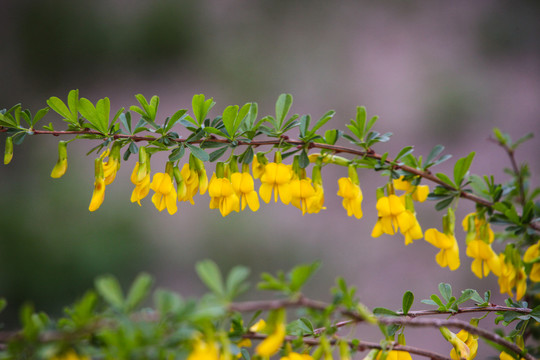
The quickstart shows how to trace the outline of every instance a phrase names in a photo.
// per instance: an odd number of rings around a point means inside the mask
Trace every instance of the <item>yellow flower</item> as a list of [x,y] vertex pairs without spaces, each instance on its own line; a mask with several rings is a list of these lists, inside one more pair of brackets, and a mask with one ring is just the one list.
[[[118,144],[113,145],[112,153],[108,150],[102,154],[104,173],[106,186],[107,185],[111,184],[114,180],[116,176],[117,172],[120,168],[119,146],[115,145]],[[107,156],[109,160],[105,161],[105,159]]]
[[247,172],[241,172],[243,173],[236,172],[231,175],[231,182],[233,187],[235,191],[239,197],[241,202],[241,208],[243,211],[248,204],[250,208],[254,212],[258,210],[260,206],[258,197],[257,193],[254,189],[254,182],[252,176]]
[[313,360],[313,357],[308,354],[300,354],[295,352],[291,352],[286,356],[280,358],[280,360]]
[[54,356],[48,360],[90,360],[90,358],[86,356],[82,356],[78,355],[75,351],[71,350],[69,350],[69,351],[61,355]]
[[479,278],[483,278],[483,276],[488,276],[491,270],[498,277],[500,273],[500,263],[499,258],[493,250],[492,251],[491,245],[479,239],[475,239],[468,242],[466,252],[467,256],[474,258],[474,260],[471,265],[471,268],[474,274]]
[[195,341],[193,349],[187,358],[187,360],[220,360],[218,348],[216,347],[214,343],[208,343],[199,339]]
[[103,171],[103,167],[101,159],[97,158],[95,161],[95,174],[94,189],[93,193],[89,207],[89,211],[94,211],[98,209],[104,201],[105,193],[105,181]]
[[[464,231],[468,232],[471,231],[475,231],[475,239],[480,239],[490,244],[494,241],[494,233],[490,226],[490,224],[486,222],[484,218],[480,218],[476,213],[470,213],[463,219],[462,224]],[[470,217],[474,217],[474,222],[471,222],[475,229],[470,229]]]
[[[499,359],[502,360],[515,360],[515,358],[507,353],[503,351],[499,356]],[[525,358],[521,358],[520,360],[525,360]]]
[[231,183],[228,178],[218,178],[214,172],[210,182],[208,191],[211,198],[210,205],[210,209],[214,209],[219,208],[222,216],[226,216],[233,211],[240,211],[240,202],[238,197]]
[[260,162],[259,161],[258,156],[254,156],[253,159],[252,163],[252,167],[253,177],[257,179],[260,178],[264,174],[266,165]]
[[311,200],[308,205],[308,213],[317,213],[321,211],[319,210],[325,209],[324,204],[324,191],[323,186],[314,181],[313,186],[315,190],[315,194],[313,198]]
[[410,223],[411,225],[408,229],[400,228],[400,232],[404,235],[405,239],[405,245],[411,244],[414,240],[421,239],[423,236],[422,230],[419,223],[418,222],[415,214],[409,211],[408,211],[412,216],[410,217],[411,219]]
[[177,212],[177,194],[171,178],[168,173],[156,173],[150,186],[151,189],[155,191],[155,193],[152,198],[152,201],[158,210],[161,211],[166,208],[171,215]]
[[307,178],[302,179],[295,179],[290,182],[291,204],[301,210],[303,215],[310,210],[313,210],[317,208],[316,202],[319,200],[316,196],[316,192],[314,187],[312,184],[311,179]]
[[131,196],[131,202],[136,202],[141,206],[140,200],[147,196],[149,192],[150,188],[150,173],[148,170],[146,164],[142,169],[139,162],[137,162],[132,173],[131,177],[131,181],[135,186]]
[[372,232],[372,237],[377,237],[385,233],[390,235],[394,235],[398,229],[405,237],[405,244],[408,245],[414,240],[422,237],[422,231],[416,217],[412,211],[406,209],[405,204],[406,198],[401,198],[393,194],[392,194],[387,197],[381,197],[377,202],[376,206],[379,218]]
[[[412,358],[409,352],[403,351],[392,350],[386,355],[386,360],[412,360]],[[376,359],[378,360],[380,359],[382,355],[382,351],[381,350],[378,354]]]
[[454,236],[445,234],[433,228],[426,230],[425,236],[425,240],[437,248],[441,249],[439,253],[436,256],[436,260],[438,264],[442,267],[448,266],[452,271],[457,269],[460,265],[459,252],[458,244]]
[[63,141],[60,141],[58,145],[58,159],[51,173],[51,177],[54,178],[59,178],[64,175],[67,169],[68,164],[67,159],[67,142]]
[[266,327],[266,323],[264,319],[260,319],[259,321],[250,327],[249,331],[252,332],[257,332],[261,331]]
[[[533,261],[540,256],[540,252],[539,245],[540,247],[540,242],[537,243],[529,247],[525,253],[523,259],[524,262],[531,262]],[[540,262],[535,262],[537,263],[534,263],[530,272],[529,277],[533,282],[540,282]]]
[[515,286],[516,290],[516,300],[520,300],[526,292],[526,274],[522,265],[518,270],[511,261],[506,261],[504,253],[500,253],[499,257],[501,269],[500,275],[498,281],[500,288],[500,293],[506,293],[511,296],[513,296],[512,290]]
[[282,345],[285,338],[285,324],[277,324],[276,328],[272,334],[271,334],[257,346],[255,350],[258,355],[265,357],[269,357],[273,355],[278,352]]
[[412,195],[412,198],[414,201],[423,202],[426,200],[429,193],[429,187],[426,185],[421,185],[415,186],[411,184],[411,182],[403,180],[403,176],[398,179],[393,179],[393,185],[395,189],[403,191]]
[[184,180],[186,185],[186,189],[185,194],[181,199],[179,195],[179,201],[190,201],[191,204],[195,204],[193,198],[197,193],[204,194],[208,187],[208,180],[206,172],[204,166],[200,165],[202,169],[192,169],[188,163],[185,163],[181,171],[181,174]]
[[293,174],[290,166],[288,166],[282,163],[273,163],[266,164],[264,173],[261,177],[262,184],[259,191],[262,200],[269,204],[270,199],[274,191],[274,199],[277,203],[278,195],[285,206],[291,202],[291,195],[290,184]]
[[[464,330],[460,330],[456,335],[469,349],[469,354],[466,358],[467,360],[471,360],[475,358],[477,354],[478,346],[478,342],[477,337]],[[453,360],[457,360],[461,359],[456,352],[455,348],[450,351],[450,356]]]
[[359,185],[355,185],[352,180],[348,177],[343,177],[338,180],[339,189],[336,195],[343,197],[342,205],[347,211],[348,216],[354,216],[358,219],[362,218],[363,216],[361,205],[363,199],[363,195]]

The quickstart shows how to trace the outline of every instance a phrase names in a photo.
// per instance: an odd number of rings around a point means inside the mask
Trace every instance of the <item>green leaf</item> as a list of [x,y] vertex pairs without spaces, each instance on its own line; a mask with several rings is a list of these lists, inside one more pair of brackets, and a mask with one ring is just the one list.
[[47,100],[47,105],[52,109],[59,114],[66,120],[70,121],[71,119],[71,113],[67,107],[62,100],[57,97],[52,97]]
[[381,307],[377,307],[373,309],[373,314],[379,316],[400,316],[398,313],[389,309]]
[[214,262],[210,260],[204,260],[196,264],[196,271],[199,277],[204,284],[213,292],[217,295],[221,297],[225,294],[224,289],[223,282],[220,270]]
[[241,348],[240,353],[241,351],[242,358],[245,360],[251,360],[251,356],[249,352],[246,348]]
[[310,162],[307,154],[305,149],[303,149],[299,156],[299,164],[300,168],[304,169],[308,166]]
[[356,122],[356,127],[358,131],[359,135],[358,137],[363,140],[365,134],[368,130],[366,128],[366,123],[367,115],[366,108],[363,106],[359,106],[361,107],[357,107]]
[[430,164],[436,157],[440,155],[441,154],[445,147],[441,145],[436,145],[430,152],[425,161],[426,164]]
[[452,202],[454,198],[452,197],[450,197],[440,201],[435,205],[435,209],[438,211],[440,211],[444,209],[449,206]]
[[277,128],[281,128],[281,126],[291,107],[292,106],[293,98],[291,94],[281,94],[278,98],[275,109],[276,113]]
[[471,152],[468,156],[459,159],[456,163],[454,167],[454,181],[456,185],[461,186],[463,178],[465,177],[472,163],[473,159],[475,155],[475,152]]
[[131,286],[126,298],[125,307],[127,311],[131,311],[135,309],[144,299],[148,294],[151,288],[153,283],[153,279],[149,274],[145,273],[140,273]]
[[197,125],[200,126],[202,125],[207,115],[210,110],[215,104],[212,98],[205,100],[205,96],[203,94],[193,95],[192,104],[193,112],[195,116]]
[[95,286],[97,291],[102,298],[110,305],[118,309],[122,309],[124,306],[124,299],[122,291],[117,279],[110,275],[98,277],[95,281]]
[[235,134],[235,127],[236,119],[238,116],[238,109],[239,109],[238,105],[233,105],[235,106],[229,106],[223,111],[222,120],[230,139],[233,139]]
[[225,287],[228,300],[232,301],[235,298],[242,293],[246,291],[249,286],[246,280],[251,272],[248,268],[241,266],[236,266],[228,274]]
[[410,291],[406,291],[404,294],[402,301],[402,306],[403,314],[406,315],[407,315],[414,301],[414,294]]
[[340,131],[336,129],[331,129],[333,130],[327,130],[324,135],[325,143],[330,145],[334,145],[337,141],[341,134],[340,135],[341,132]]
[[320,265],[320,261],[316,261],[311,264],[300,265],[293,268],[290,274],[290,290],[293,292],[298,292],[301,288],[307,281],[316,271]]
[[[79,101],[78,108],[81,115],[93,126],[88,126],[104,134],[107,134],[108,126],[108,116],[107,120],[103,121],[102,114],[106,112],[107,109],[106,102],[102,101],[103,99],[98,102],[100,110],[98,111],[94,106],[89,100],[85,98],[81,98]],[[86,126],[89,124],[85,124]]]
[[326,113],[317,121],[315,125],[310,131],[310,132],[314,133],[321,127],[325,124],[331,119],[332,119],[336,112],[333,110],[331,110]]
[[311,117],[309,116],[311,115],[303,115],[300,120],[300,124],[299,128],[300,132],[300,136],[301,138],[305,137],[307,132],[308,132],[308,129]]
[[530,132],[520,138],[515,142],[514,142],[512,146],[512,150],[515,150],[518,146],[524,142],[533,138],[534,136],[535,135],[531,132]]
[[0,298],[0,312],[2,312],[5,308],[7,306],[7,302],[4,298]]
[[438,178],[443,182],[452,187],[456,189],[457,189],[457,187],[446,174],[442,173],[437,173],[436,176]]
[[162,318],[166,316],[171,313],[175,313],[180,310],[183,304],[182,298],[177,294],[173,292],[165,290],[159,289],[154,293],[154,302],[157,310]]
[[213,134],[224,137],[225,138],[229,138],[229,136],[220,130],[216,128],[212,127],[206,127],[205,126],[204,131],[208,133]]
[[440,283],[438,287],[440,292],[442,296],[445,301],[449,302],[452,296],[452,289],[450,284],[444,283]]
[[400,150],[400,151],[396,157],[395,157],[394,161],[397,161],[402,158],[402,157],[407,155],[413,152],[414,150],[412,146],[407,146]]
[[105,129],[106,134],[109,127],[110,107],[110,101],[108,97],[103,98],[105,99],[100,99],[96,104],[96,110],[98,114],[99,124],[100,122],[100,128]]
[[313,335],[314,330],[313,326],[310,321],[306,318],[300,318],[288,324],[287,325],[286,329],[286,333],[293,336],[298,336],[300,337],[309,335]]
[[218,159],[228,150],[228,146],[226,145],[221,148],[216,150],[209,154],[209,161],[212,162],[216,161]]
[[193,155],[202,161],[205,162],[209,161],[209,154],[207,153],[203,150],[198,147],[195,146],[186,142],[185,144]]

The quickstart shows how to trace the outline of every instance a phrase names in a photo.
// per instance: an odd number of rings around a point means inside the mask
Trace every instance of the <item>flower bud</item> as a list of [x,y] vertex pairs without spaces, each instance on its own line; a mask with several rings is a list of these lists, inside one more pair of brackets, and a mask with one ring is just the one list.
[[58,178],[62,177],[65,173],[66,172],[68,163],[67,162],[67,142],[65,141],[60,141],[58,144],[58,160],[51,173],[51,177],[54,178]]
[[147,149],[143,146],[142,145],[139,149],[139,167],[137,172],[136,181],[138,182],[142,182],[143,180],[150,171],[150,157],[146,150]]
[[7,137],[6,140],[5,145],[4,164],[6,165],[10,163],[12,159],[13,155],[13,138],[11,137]]
[[454,211],[452,208],[448,208],[448,210],[447,214],[443,216],[443,230],[444,234],[449,235],[454,235],[455,231],[455,216]]

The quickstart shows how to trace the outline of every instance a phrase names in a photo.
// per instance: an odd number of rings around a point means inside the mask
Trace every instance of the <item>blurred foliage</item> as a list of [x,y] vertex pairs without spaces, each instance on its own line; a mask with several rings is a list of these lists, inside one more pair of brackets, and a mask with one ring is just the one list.
[[[73,178],[63,184],[64,190],[54,185],[52,181],[36,181],[26,170],[16,168],[10,171],[4,170],[2,177],[7,175],[13,181],[9,182],[2,179],[2,188],[8,190],[3,192],[0,204],[3,210],[9,207],[10,211],[2,211],[0,218],[0,287],[3,296],[10,299],[7,310],[3,315],[4,326],[11,327],[18,318],[18,310],[22,303],[31,301],[36,307],[57,315],[62,308],[59,302],[77,298],[90,286],[97,275],[109,272],[116,274],[120,279],[131,278],[133,273],[149,267],[151,251],[142,226],[128,209],[120,209],[121,204],[117,204],[94,216],[88,216],[87,209],[76,209],[69,205],[75,202],[87,200],[89,193],[78,191],[79,181]],[[39,155],[24,166],[43,170],[50,164],[43,164]],[[42,141],[19,152],[21,156],[25,150],[38,155]],[[13,206],[13,204],[31,204],[31,206]],[[78,165],[74,162],[70,165],[76,170]],[[63,206],[51,206],[51,204],[63,204]]]

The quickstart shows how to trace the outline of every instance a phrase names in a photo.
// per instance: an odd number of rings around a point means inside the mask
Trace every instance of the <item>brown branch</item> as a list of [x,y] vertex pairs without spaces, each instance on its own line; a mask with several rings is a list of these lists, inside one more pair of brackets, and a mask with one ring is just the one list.
[[496,334],[484,329],[476,327],[464,321],[456,319],[434,319],[412,318],[396,318],[385,317],[377,319],[379,322],[387,325],[396,324],[415,327],[432,327],[436,328],[447,327],[452,327],[462,329],[472,334],[474,334],[501,345],[511,350],[528,360],[534,360],[536,359],[529,354],[524,354],[522,349],[521,349],[514,343],[510,342]]
[[[392,164],[394,160],[390,158],[386,158],[384,163],[389,164],[396,168],[421,177],[447,189],[451,191],[458,192],[458,190],[442,181],[430,172],[421,170],[402,164]],[[366,157],[381,160],[382,156],[372,151],[356,150],[341,146],[316,143],[309,143],[310,148],[322,149],[331,151],[335,153],[344,153],[356,156]],[[252,146],[279,145],[285,143],[301,147],[307,145],[304,141],[281,137],[283,138],[272,140],[257,140],[249,142],[243,141],[237,141],[238,145],[247,146]],[[33,135],[52,135],[56,136],[63,135],[76,135],[89,134],[106,136],[99,132],[94,130],[66,131],[33,130]],[[107,137],[114,139],[130,139],[136,142],[145,141],[151,142],[160,139],[152,136],[143,136],[124,134],[114,134]],[[460,191],[458,196],[472,201],[478,204],[488,207],[493,207],[493,203],[485,199],[465,191]],[[226,139],[220,139],[213,137],[189,142],[194,144],[206,142],[229,143],[230,141]],[[537,231],[540,231],[540,223],[532,222],[528,226]],[[186,139],[168,139],[179,143],[186,142]],[[0,127],[0,132],[4,132],[8,129]]]
[[[401,317],[378,317],[377,321],[382,324],[388,325],[395,324],[417,327],[432,327],[436,328],[447,327],[452,327],[467,330],[469,333],[477,335],[506,347],[529,360],[535,360],[529,355],[523,354],[521,349],[516,345],[508,341],[496,334],[486,330],[474,326],[464,321],[453,319],[429,319],[417,318],[420,316],[448,314],[453,315],[460,313],[488,312],[501,311],[514,311],[522,313],[529,313],[533,310],[526,308],[516,308],[494,305],[487,307],[468,307],[460,309],[456,312],[441,312],[434,310],[430,310],[412,311],[405,315],[398,313]],[[242,312],[250,312],[258,310],[273,310],[281,308],[306,307],[319,310],[325,310],[330,304],[312,300],[302,297],[297,300],[283,300],[259,301],[231,304],[229,307],[230,310]],[[340,322],[333,326],[342,327],[353,323],[362,322],[366,320],[363,316],[358,313],[344,309],[336,309],[343,315],[354,319]],[[323,328],[315,329],[314,333],[317,334],[324,332]]]
[[[426,350],[406,345],[394,344],[391,347],[392,350],[403,351],[422,356],[435,360],[451,360],[451,358]],[[364,351],[370,349],[384,349],[380,344],[366,341],[358,341],[356,347],[351,341],[347,341],[350,347],[354,348],[358,351]],[[242,336],[245,338],[260,340],[266,339],[267,335],[256,333],[249,333]],[[303,339],[304,344],[315,346],[320,345],[320,341],[316,339]],[[295,336],[286,336],[284,340],[290,342],[297,339]],[[340,340],[334,338],[329,340],[330,345],[334,345]]]

